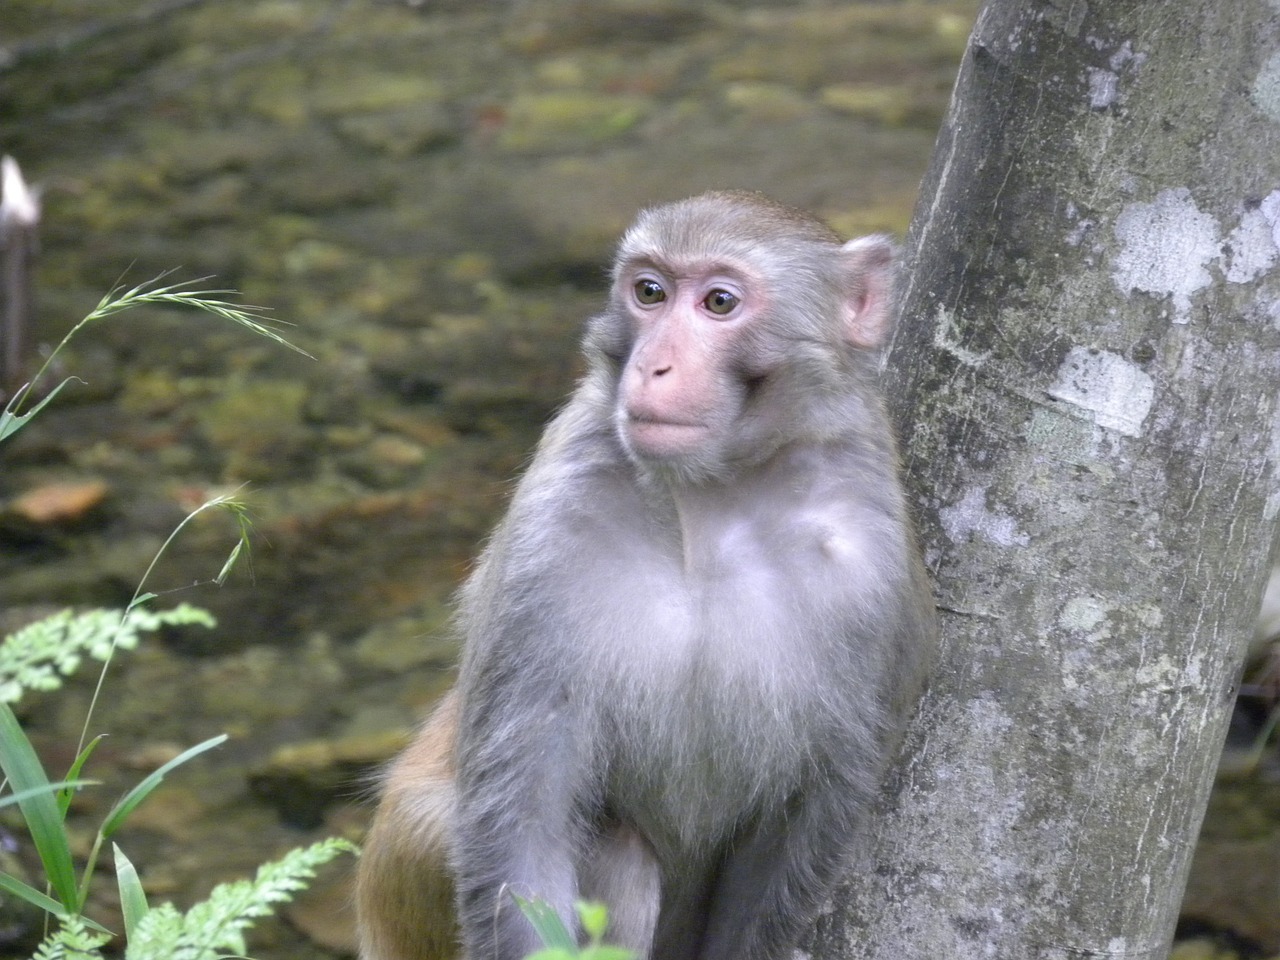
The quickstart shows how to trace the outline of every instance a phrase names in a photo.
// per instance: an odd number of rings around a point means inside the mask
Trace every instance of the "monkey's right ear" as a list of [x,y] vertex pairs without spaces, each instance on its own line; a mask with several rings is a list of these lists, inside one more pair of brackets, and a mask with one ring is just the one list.
[[846,292],[843,306],[845,334],[850,343],[862,348],[873,349],[885,342],[893,326],[894,290],[897,248],[886,235],[873,235],[848,241],[841,249],[846,278]]

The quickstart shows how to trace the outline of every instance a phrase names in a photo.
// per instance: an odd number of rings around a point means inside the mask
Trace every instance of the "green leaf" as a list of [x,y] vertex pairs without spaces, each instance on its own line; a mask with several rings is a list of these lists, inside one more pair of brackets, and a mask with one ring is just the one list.
[[18,404],[26,395],[30,388],[31,384],[25,385],[16,392],[0,415],[0,442],[16,433],[47,405],[67,384],[73,381],[84,382],[75,377],[68,377],[39,402],[32,410],[24,414],[17,413]]
[[59,916],[59,928],[48,935],[37,948],[31,960],[104,960],[101,950],[114,936],[99,925],[81,916],[75,915]]
[[196,756],[225,742],[229,738],[226,733],[207,740],[190,748],[154,771],[124,795],[110,811],[99,832],[104,839],[109,839],[120,827],[128,816],[161,782],[167,773]]
[[191,625],[214,626],[214,620],[208,612],[184,603],[170,610],[153,611],[136,606],[125,611],[96,609],[75,613],[67,608],[21,628],[0,642],[0,702],[15,702],[28,690],[51,690],[61,686],[63,677],[73,674],[88,656],[103,661],[110,659],[116,649],[136,648],[142,633],[154,631],[165,625]]
[[65,780],[54,783],[50,783],[19,792],[6,795],[0,799],[0,807],[9,806],[15,803],[19,804],[24,800],[39,793],[45,793],[50,792],[57,793],[64,790],[72,791],[83,786],[98,785],[101,781],[89,780]]
[[220,571],[214,579],[214,583],[219,586],[224,585],[226,578],[230,573],[239,557],[246,542],[243,538],[237,541]]
[[[62,905],[42,892],[11,876],[0,872],[0,889],[32,904],[61,919],[70,916]],[[111,931],[100,924],[84,916],[78,916],[81,922],[102,933],[111,935]]]
[[55,916],[65,915],[66,911],[62,904],[16,878],[4,873],[0,873],[0,889],[24,900]]
[[305,888],[317,867],[344,852],[354,852],[353,844],[339,838],[331,838],[308,847],[292,850],[279,860],[260,866],[254,879],[223,883],[213,889],[206,900],[196,904],[185,914],[180,914],[169,904],[159,904],[142,917],[127,945],[125,960],[151,960],[177,958],[184,960],[214,960],[219,956],[242,956],[245,950],[244,933],[257,919],[271,914],[275,905],[290,900],[297,891]]
[[577,901],[575,906],[581,925],[588,936],[592,941],[599,942],[603,937],[608,925],[608,913],[607,908],[603,903],[595,902]]
[[0,765],[16,793],[29,795],[19,801],[21,811],[39,855],[47,878],[55,894],[69,913],[78,913],[80,908],[73,862],[62,816],[47,775],[12,710],[5,704],[0,703]]
[[[84,765],[98,744],[104,739],[104,735],[99,735],[82,749],[68,772],[69,779],[78,777]],[[75,791],[81,783],[70,783],[62,786],[59,791],[58,802],[60,814],[65,818]],[[82,784],[95,783],[99,781],[83,781]]]
[[117,881],[125,928],[126,940],[131,939],[139,921],[150,910],[145,892],[135,867],[122,851],[118,845],[113,844],[113,848],[117,877]]
[[534,928],[536,933],[545,945],[553,950],[561,950],[568,951],[570,955],[575,955],[578,947],[576,940],[567,928],[559,915],[548,902],[536,898],[528,900],[512,893],[518,907]]

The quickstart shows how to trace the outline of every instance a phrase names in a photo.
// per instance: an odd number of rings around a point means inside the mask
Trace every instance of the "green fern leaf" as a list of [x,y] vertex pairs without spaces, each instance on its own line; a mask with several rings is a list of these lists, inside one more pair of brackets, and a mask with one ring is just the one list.
[[274,912],[275,905],[291,900],[295,893],[306,887],[318,867],[344,852],[354,852],[355,846],[340,838],[331,838],[306,847],[293,850],[280,859],[260,867],[254,879],[224,883],[214,888],[207,900],[194,906],[183,916],[168,905],[151,909],[138,922],[125,954],[126,960],[212,960],[227,954],[242,956],[246,953],[245,933],[255,920]]
[[188,625],[215,626],[215,621],[207,611],[184,603],[169,610],[155,611],[137,606],[127,611],[96,609],[77,614],[64,610],[29,625],[6,637],[0,645],[0,703],[14,703],[28,690],[52,690],[61,686],[63,677],[76,671],[86,655],[99,660],[107,660],[115,648],[130,649],[136,647],[141,635],[167,625]]
[[83,919],[77,916],[66,916],[61,919],[59,928],[51,934],[42,942],[33,955],[32,960],[103,960],[100,948],[108,942],[111,937],[90,930]]

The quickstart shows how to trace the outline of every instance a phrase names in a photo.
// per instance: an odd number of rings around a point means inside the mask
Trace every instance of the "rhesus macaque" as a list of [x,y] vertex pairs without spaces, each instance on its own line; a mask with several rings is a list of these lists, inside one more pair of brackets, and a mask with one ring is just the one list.
[[608,903],[611,939],[657,960],[775,960],[789,956],[855,857],[857,834],[919,689],[934,637],[933,609],[900,491],[894,441],[877,391],[874,355],[893,322],[893,248],[879,236],[842,243],[817,220],[752,194],[712,193],[643,212],[621,242],[607,304],[585,335],[588,374],[547,432],[483,558],[462,592],[459,622],[466,642],[458,687],[391,771],[360,868],[358,899],[364,960],[417,960],[462,955],[473,960],[516,960],[541,946],[511,894],[548,901],[573,928],[575,898]]

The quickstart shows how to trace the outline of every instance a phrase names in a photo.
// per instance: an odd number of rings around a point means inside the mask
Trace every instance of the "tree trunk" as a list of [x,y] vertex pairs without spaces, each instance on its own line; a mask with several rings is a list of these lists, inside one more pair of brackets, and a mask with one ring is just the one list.
[[888,362],[908,473],[919,502],[922,539],[941,607],[944,649],[874,840],[874,855],[815,939],[816,956],[871,959],[1165,957],[1265,576],[1280,494],[1280,0],[992,0],[978,20],[912,227],[902,326]]

